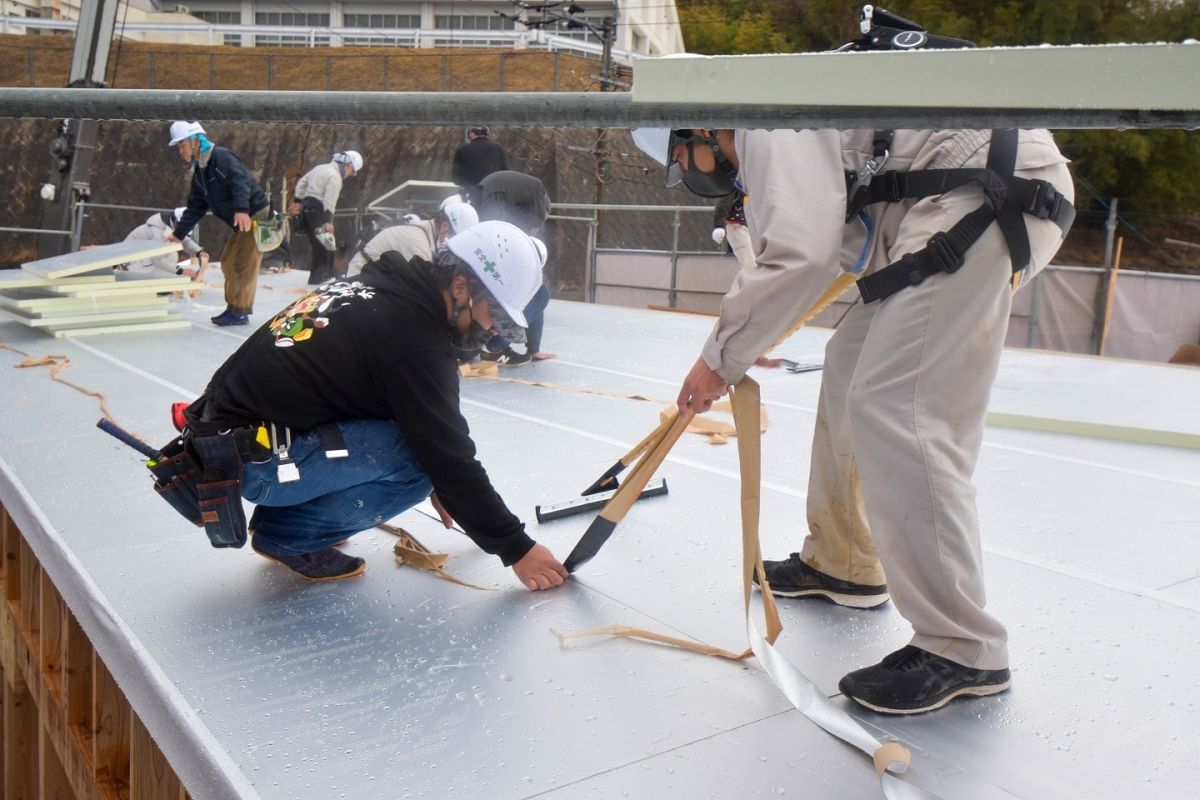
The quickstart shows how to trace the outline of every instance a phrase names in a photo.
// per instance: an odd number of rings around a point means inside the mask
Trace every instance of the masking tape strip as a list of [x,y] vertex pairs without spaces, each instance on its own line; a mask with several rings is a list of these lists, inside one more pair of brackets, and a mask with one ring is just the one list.
[[495,591],[489,588],[478,586],[462,580],[443,569],[450,559],[450,554],[432,552],[414,536],[402,528],[388,524],[382,524],[377,527],[399,537],[393,549],[399,566],[407,564],[420,569],[432,572],[442,579],[455,584],[482,591]]

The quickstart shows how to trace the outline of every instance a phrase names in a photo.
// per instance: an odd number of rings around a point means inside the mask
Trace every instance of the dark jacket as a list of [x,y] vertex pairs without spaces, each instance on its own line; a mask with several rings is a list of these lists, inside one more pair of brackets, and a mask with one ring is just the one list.
[[269,205],[267,196],[239,157],[226,147],[214,146],[203,165],[195,164],[186,210],[173,233],[181,241],[203,217],[209,212],[232,227],[235,213],[244,212],[252,216]]
[[474,205],[478,206],[478,185],[482,180],[493,172],[511,169],[508,153],[502,146],[486,138],[478,138],[459,147],[455,153],[452,166],[452,181],[468,193]]
[[254,333],[215,373],[202,400],[211,406],[204,417],[234,424],[263,420],[304,432],[327,422],[360,419],[395,420],[446,509],[480,548],[511,566],[535,544],[489,482],[459,407],[459,375],[443,296],[434,283],[429,263],[417,259],[407,263],[396,253],[386,253],[380,262],[368,263],[359,277],[327,283],[294,303]]
[[550,199],[541,180],[534,176],[510,170],[503,170],[489,174],[480,183],[480,201],[478,212],[480,221],[498,220],[512,223],[531,236],[541,236],[545,221],[550,211]]

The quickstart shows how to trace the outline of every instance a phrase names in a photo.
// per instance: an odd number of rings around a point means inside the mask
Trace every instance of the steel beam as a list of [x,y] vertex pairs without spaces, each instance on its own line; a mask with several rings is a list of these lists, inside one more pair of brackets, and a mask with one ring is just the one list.
[[593,128],[671,127],[850,128],[989,128],[1002,127],[1074,129],[1200,128],[1200,108],[1186,109],[985,108],[837,106],[715,105],[692,103],[635,102],[629,93],[509,93],[272,91],[0,88],[0,117],[154,120],[196,119],[208,122],[313,122],[355,124],[383,124],[410,127],[485,125],[510,127]]

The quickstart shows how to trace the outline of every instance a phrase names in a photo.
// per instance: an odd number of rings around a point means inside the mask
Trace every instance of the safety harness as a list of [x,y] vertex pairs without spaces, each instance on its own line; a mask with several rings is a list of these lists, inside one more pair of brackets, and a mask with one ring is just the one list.
[[[934,234],[924,248],[856,281],[865,304],[884,299],[939,272],[954,273],[964,264],[966,252],[995,221],[1000,227],[1009,250],[1014,274],[1026,269],[1030,260],[1030,247],[1023,214],[1054,221],[1065,233],[1076,217],[1073,205],[1047,181],[1015,177],[1018,136],[1017,129],[993,129],[986,168],[933,169],[907,172],[883,170],[889,158],[894,132],[888,129],[874,132],[872,157],[861,170],[847,172],[847,223],[856,218],[867,205],[938,196],[971,182],[983,187],[984,203],[946,231]],[[862,36],[838,49],[844,51],[974,48],[973,42],[929,34],[920,25],[876,6],[866,5],[861,12],[860,29]]]
[[1023,215],[1028,214],[1038,219],[1053,221],[1066,233],[1075,218],[1074,206],[1047,181],[1015,177],[1018,134],[1017,129],[998,129],[993,131],[986,167],[924,170],[908,172],[881,170],[888,160],[893,131],[877,131],[874,137],[873,156],[860,171],[847,173],[847,223],[869,205],[941,195],[968,183],[977,183],[983,188],[984,202],[948,230],[934,234],[925,247],[857,281],[864,303],[882,300],[939,272],[954,273],[964,264],[966,251],[978,240],[993,222],[999,225],[1008,247],[1014,274],[1024,270],[1030,262],[1030,245]]

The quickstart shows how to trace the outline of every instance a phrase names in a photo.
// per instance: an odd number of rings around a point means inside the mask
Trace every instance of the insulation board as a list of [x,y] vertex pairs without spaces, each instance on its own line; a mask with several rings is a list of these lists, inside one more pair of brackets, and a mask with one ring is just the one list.
[[55,279],[98,271],[107,267],[179,251],[183,247],[177,242],[154,242],[143,240],[133,240],[114,243],[21,264],[23,271],[40,278]]

